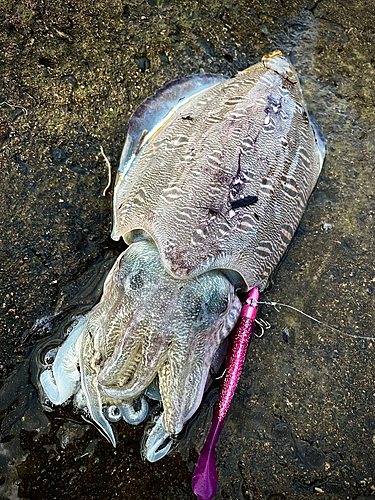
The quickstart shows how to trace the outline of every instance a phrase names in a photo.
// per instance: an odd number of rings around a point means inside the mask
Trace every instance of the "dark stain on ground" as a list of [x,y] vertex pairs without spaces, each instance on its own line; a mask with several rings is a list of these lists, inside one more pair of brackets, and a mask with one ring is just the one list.
[[[206,402],[173,454],[155,465],[140,461],[139,442],[143,429],[118,424],[119,444],[115,451],[93,427],[84,425],[70,405],[45,415],[51,431],[35,435],[42,415],[21,353],[13,351],[38,319],[65,309],[89,280],[94,264],[111,258],[123,249],[109,240],[111,224],[111,195],[101,196],[109,175],[99,147],[103,147],[115,173],[124,141],[127,121],[140,102],[169,80],[202,71],[234,75],[276,48],[289,55],[298,72],[308,106],[328,142],[327,157],[320,181],[297,234],[265,298],[290,304],[348,333],[373,336],[374,287],[374,162],[375,90],[374,8],[371,2],[337,0],[245,1],[173,2],[168,0],[43,2],[0,0],[1,66],[0,99],[0,263],[1,302],[0,307],[0,375],[4,381],[13,373],[25,382],[20,394],[29,394],[29,400],[0,401],[2,410],[10,405],[25,416],[10,434],[5,431],[11,408],[2,413],[0,498],[54,499],[65,495],[70,498],[191,499],[190,477],[208,426],[210,405]],[[302,499],[322,494],[332,500],[367,498],[375,489],[374,427],[375,357],[373,341],[346,337],[329,328],[324,329],[288,310],[278,312],[264,306],[261,313],[273,326],[262,339],[253,343],[246,370],[218,446],[219,499]],[[284,342],[282,333],[287,327],[290,341]],[[328,222],[330,231],[320,230]],[[109,270],[103,263],[102,275]]]

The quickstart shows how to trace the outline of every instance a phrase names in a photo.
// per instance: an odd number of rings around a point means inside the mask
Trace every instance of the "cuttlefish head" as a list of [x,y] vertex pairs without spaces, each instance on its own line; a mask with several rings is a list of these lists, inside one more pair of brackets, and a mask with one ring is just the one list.
[[41,382],[52,402],[60,403],[76,391],[82,388],[92,419],[115,445],[115,440],[112,429],[102,409],[104,403],[118,406],[130,404],[140,396],[158,375],[159,387],[164,410],[153,429],[144,441],[144,454],[151,462],[160,458],[168,451],[170,437],[179,433],[187,420],[194,414],[201,402],[212,360],[221,343],[233,328],[241,309],[241,304],[230,281],[219,271],[212,271],[190,280],[177,280],[165,271],[158,251],[153,241],[143,240],[134,243],[119,257],[106,280],[101,301],[78,326],[80,331],[73,331],[60,349],[50,373],[43,372]]

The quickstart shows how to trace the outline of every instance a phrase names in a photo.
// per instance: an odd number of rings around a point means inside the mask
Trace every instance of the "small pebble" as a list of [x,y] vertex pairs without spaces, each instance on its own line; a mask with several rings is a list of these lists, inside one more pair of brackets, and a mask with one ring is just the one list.
[[290,342],[289,341],[289,337],[290,333],[288,329],[289,328],[285,328],[282,333],[283,341],[286,343]]
[[169,63],[169,60],[165,53],[160,53],[159,56],[161,62],[164,63]]
[[51,148],[51,154],[52,160],[55,165],[60,165],[66,162],[68,156],[64,150],[60,148],[53,146]]
[[62,81],[70,84],[71,85],[73,90],[75,90],[78,88],[78,84],[76,78],[72,75],[65,75],[61,77],[61,79]]
[[324,494],[324,490],[318,487],[315,487],[314,489],[315,493],[319,495]]
[[331,223],[325,222],[327,223],[324,223],[321,227],[322,231],[327,231],[333,228],[333,224]]
[[150,60],[145,57],[140,57],[142,58],[134,58],[134,60],[136,64],[141,71],[142,72],[143,72],[147,71],[145,70],[150,68]]

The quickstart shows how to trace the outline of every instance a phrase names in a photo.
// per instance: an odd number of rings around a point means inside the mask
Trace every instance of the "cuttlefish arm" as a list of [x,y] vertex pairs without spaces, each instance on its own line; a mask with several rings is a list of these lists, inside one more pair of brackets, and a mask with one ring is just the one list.
[[[100,355],[98,350],[95,350],[95,341],[89,329],[86,330],[86,335],[82,338],[79,355],[79,362],[81,369],[81,387],[86,399],[88,409],[92,419],[101,431],[110,441],[116,448],[116,440],[111,426],[103,412],[103,404],[98,385],[98,375],[99,371]],[[86,363],[87,359],[91,359],[89,363]]]
[[[54,385],[44,386],[50,396],[55,389],[59,396],[53,399],[57,404],[81,389],[92,419],[115,446],[114,434],[108,419],[116,419],[118,415],[103,411],[103,405],[116,406],[125,414],[132,411],[131,404],[141,396],[157,375],[164,411],[153,431],[147,437],[144,448],[146,457],[152,461],[161,457],[160,447],[166,439],[180,432],[185,422],[194,414],[202,399],[210,367],[218,349],[237,321],[241,306],[233,285],[221,271],[217,270],[189,280],[176,279],[166,272],[155,244],[149,240],[141,240],[132,244],[118,259],[106,280],[101,301],[89,314],[80,331],[71,334],[61,348],[52,369],[61,375],[57,376]],[[64,386],[68,375],[73,381],[68,388]],[[142,416],[130,414],[130,420],[137,418]]]
[[[123,323],[123,329],[114,342],[110,342],[106,334],[106,343],[112,345],[111,350],[107,349],[107,356],[102,360],[100,372],[98,376],[99,392],[103,399],[108,398],[129,403],[141,395],[157,375],[164,411],[158,424],[145,441],[146,457],[150,460],[158,459],[159,454],[154,455],[152,451],[157,442],[179,433],[187,420],[194,414],[202,399],[210,366],[217,350],[236,322],[242,305],[234,292],[234,287],[220,271],[214,271],[190,280],[179,280],[170,276],[165,270],[155,245],[149,241],[139,241],[130,246],[120,266],[118,275],[114,277],[126,296],[135,296],[134,300],[125,299],[130,309],[134,303],[134,308]],[[114,325],[119,322],[107,317],[105,323]],[[119,304],[110,314],[120,314],[121,308]],[[128,288],[129,276],[132,286]]]
[[42,372],[40,379],[43,388],[49,399],[53,404],[57,405],[61,404],[71,397],[77,390],[80,380],[80,373],[78,369],[80,345],[80,338],[90,315],[90,313],[80,318],[80,319],[58,351],[51,369],[48,369]]

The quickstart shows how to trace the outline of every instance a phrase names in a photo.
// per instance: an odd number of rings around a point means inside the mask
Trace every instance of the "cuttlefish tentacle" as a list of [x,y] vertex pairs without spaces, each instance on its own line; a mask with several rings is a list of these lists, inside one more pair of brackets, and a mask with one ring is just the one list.
[[231,295],[230,309],[220,329],[215,325],[205,330],[203,335],[197,335],[196,331],[192,330],[189,335],[176,337],[168,352],[168,358],[159,373],[159,386],[164,406],[164,419],[166,431],[173,435],[180,432],[185,422],[195,413],[201,402],[213,360],[222,343],[235,324],[241,309],[241,303],[237,296]]
[[144,392],[146,388],[150,385],[155,377],[159,367],[166,355],[166,340],[164,335],[155,333],[152,337],[152,340],[148,338],[137,337],[138,343],[132,348],[121,341],[120,345],[116,346],[113,356],[106,363],[99,376],[99,382],[101,390],[107,395],[113,398],[119,398],[125,400],[131,400],[136,398]]
[[[81,339],[80,345],[76,345],[79,349],[79,360],[81,371],[81,382],[82,390],[86,398],[87,403],[87,407],[90,413],[92,419],[97,425],[102,433],[107,437],[114,447],[116,447],[116,441],[111,426],[103,413],[103,409],[102,398],[98,386],[98,374],[100,359],[98,359],[98,351],[95,350],[95,346],[93,345],[95,341],[90,329],[86,329]],[[90,359],[90,364],[86,361]]]
[[[158,375],[164,413],[158,424],[148,437],[145,445],[150,455],[160,456],[162,448],[165,454],[170,444],[169,437],[178,433],[200,404],[214,354],[233,327],[240,312],[239,300],[236,296],[234,286],[221,271],[215,270],[190,280],[176,279],[166,272],[155,244],[149,240],[136,241],[120,256],[106,280],[101,301],[60,348],[59,355],[54,364],[56,373],[62,370],[56,381],[48,374],[42,375],[51,389],[46,388],[46,392],[60,402],[79,390],[79,386],[92,419],[114,445],[115,439],[109,420],[118,419],[117,411],[107,410],[116,406],[130,423],[136,423],[146,416],[145,402],[141,399],[141,408],[138,412],[132,403],[143,394]],[[62,378],[68,373],[72,381],[62,390]],[[103,412],[103,403],[108,405]]]
[[[144,421],[148,414],[149,410],[149,406],[145,398],[142,397],[129,404],[125,403],[119,406],[112,405],[105,408],[104,412],[106,419],[110,422],[118,422],[122,418],[128,423],[132,425],[137,425]],[[137,410],[134,405],[139,404],[139,409]]]
[[78,322],[58,351],[51,370],[48,369],[42,372],[40,379],[43,388],[52,403],[58,405],[64,402],[76,392],[80,378],[80,374],[77,367],[79,355],[79,348],[77,348],[78,341],[87,322],[90,315],[90,313],[80,318]]
[[156,379],[154,379],[152,383],[147,387],[144,394],[149,398],[156,401],[161,401],[161,396],[158,383]]
[[[130,404],[124,404],[119,407],[119,410],[124,420],[128,423],[133,425],[137,425],[144,421],[148,414],[149,410],[149,405],[144,397],[140,397],[139,400],[135,401]],[[137,411],[135,408],[135,404],[139,402],[140,407]]]
[[[155,377],[159,367],[166,357],[168,350],[168,339],[170,331],[163,321],[173,315],[173,293],[177,283],[163,269],[158,252],[153,243],[142,241],[134,244],[126,251],[118,267],[118,271],[114,275],[114,280],[116,285],[112,291],[123,297],[126,308],[119,304],[111,313],[113,317],[109,318],[104,314],[101,321],[103,327],[104,346],[111,342],[111,346],[106,351],[103,364],[98,378],[101,391],[108,396],[130,402],[142,394]],[[122,329],[116,331],[114,326],[122,323]],[[160,296],[165,297],[165,302],[161,303]]]
[[141,452],[142,456],[150,462],[155,462],[159,460],[165,456],[169,451],[173,443],[172,437],[170,433],[165,430],[164,413],[162,413],[156,420],[150,434],[146,435],[142,441],[141,446]]
[[209,366],[203,361],[214,358],[216,348],[208,349],[213,352],[206,352],[206,346],[203,341],[199,345],[186,344],[184,350],[180,344],[176,349],[172,349],[162,368],[158,371],[160,392],[163,402],[164,411],[157,419],[150,433],[145,436],[142,445],[142,453],[148,461],[154,462],[160,459],[168,453],[173,441],[173,436],[178,434],[187,420],[194,414],[200,404],[209,374]]
[[223,341],[236,322],[241,308],[241,303],[237,297],[233,296],[230,312],[220,330],[214,327],[205,332],[205,337],[196,336],[194,330],[188,337],[182,336],[175,340],[170,347],[167,359],[158,372],[159,380],[159,387],[163,403],[164,411],[156,422],[150,433],[146,436],[142,445],[142,453],[149,461],[153,462],[158,460],[167,454],[172,444],[172,438],[180,432],[184,424],[196,411],[200,404],[209,374],[209,369],[217,351]]
[[117,422],[122,419],[122,415],[118,407],[114,405],[112,405],[105,408],[104,412],[106,419],[110,422]]

